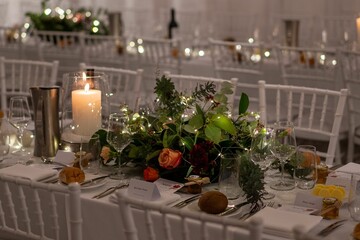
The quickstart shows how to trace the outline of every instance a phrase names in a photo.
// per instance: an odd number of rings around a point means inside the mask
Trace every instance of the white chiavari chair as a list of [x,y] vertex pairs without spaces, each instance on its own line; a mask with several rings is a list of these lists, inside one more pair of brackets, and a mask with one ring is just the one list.
[[181,239],[185,240],[206,239],[225,239],[229,240],[234,239],[245,239],[258,240],[262,239],[262,233],[263,227],[262,220],[255,218],[248,222],[241,221],[229,218],[210,215],[203,212],[195,212],[184,209],[172,208],[168,206],[164,205],[155,204],[151,202],[129,197],[122,192],[117,192],[119,211],[124,227],[124,232],[128,240],[150,239],[154,240],[163,239],[172,240]]
[[59,75],[61,76],[65,73],[77,71],[79,62],[83,62],[85,58],[84,53],[84,32],[75,32],[53,31],[44,31],[34,30],[34,36],[36,44],[38,51],[38,56],[41,61],[52,61],[56,60],[59,61]]
[[119,67],[126,68],[126,37],[115,36],[87,35],[83,35],[84,41],[84,59],[85,63],[92,65],[98,66],[111,67]]
[[211,51],[212,64],[217,77],[222,78],[237,77],[240,82],[244,82],[251,78],[255,84],[257,80],[262,78],[263,74],[263,60],[262,56],[263,48],[261,44],[253,44],[242,42],[223,41],[219,40],[209,39]]
[[87,69],[94,69],[94,71],[101,72],[105,73],[108,77],[108,81],[110,90],[109,96],[111,109],[118,109],[123,104],[127,104],[132,110],[137,110],[138,99],[140,98],[141,94],[141,84],[143,83],[142,78],[143,70],[141,69],[133,70],[117,68],[106,67],[87,65],[84,63],[80,63],[80,68],[83,72]]
[[9,58],[17,58],[15,59],[21,58],[22,54],[22,47],[21,28],[19,27],[6,27],[0,26],[0,56],[6,57]]
[[147,67],[151,67],[152,75],[154,72],[154,68],[162,69],[160,70],[165,71],[174,71],[178,74],[180,74],[182,69],[181,54],[181,43],[179,39],[148,38],[138,38],[134,38],[134,43],[136,48],[134,52],[135,54],[135,61],[139,64],[138,67],[143,69]]
[[[276,121],[285,120],[294,122],[295,129],[297,138],[309,139],[327,142],[327,149],[323,149],[317,148],[317,152],[320,157],[324,158],[327,165],[331,166],[335,163],[341,163],[340,155],[336,154],[335,160],[335,153],[340,152],[339,137],[340,127],[344,113],[346,100],[348,93],[348,89],[342,89],[338,91],[287,85],[266,84],[265,81],[259,81],[260,120],[265,124],[269,124],[268,119],[269,110],[268,105],[275,103]],[[275,102],[267,100],[269,96],[275,96]],[[284,115],[288,117],[285,119],[279,119]],[[330,109],[328,104],[334,104]],[[321,109],[317,108],[321,105]]]
[[[322,88],[337,91],[344,87],[344,84],[340,75],[338,51],[331,49],[314,48],[292,47],[277,46],[277,53],[283,84],[301,86],[313,88]],[[347,139],[348,126],[342,123],[339,134],[339,146],[341,141],[343,141]],[[337,105],[334,103],[329,103],[327,107],[331,108]],[[343,153],[337,152],[340,155],[336,158],[340,158]],[[328,122],[330,127],[332,123]],[[320,110],[323,106],[319,106]],[[335,112],[335,108],[331,110]]]
[[[233,78],[229,80],[226,79],[216,78],[197,76],[184,75],[172,74],[169,72],[164,72],[164,75],[170,78],[174,84],[176,89],[179,91],[190,93],[194,88],[200,84],[204,84],[207,82],[211,82],[215,84],[215,88],[218,93],[220,93],[222,85],[223,86],[225,86],[225,84],[230,84],[230,85],[234,90],[237,82],[237,78]],[[229,111],[233,110],[231,105],[233,104],[235,95],[235,91],[232,91],[232,93],[226,93],[227,99],[227,101],[231,107]]]
[[54,86],[57,82],[57,78],[59,62],[57,61],[50,62],[42,61],[21,60],[13,59],[7,59],[3,57],[0,57],[0,67],[1,99],[1,106],[2,110],[6,112],[7,106],[7,102],[9,97],[19,95],[31,96],[29,88],[33,86]]
[[0,199],[0,213],[1,217],[0,224],[0,235],[8,236],[11,239],[39,239],[58,240],[63,239],[82,240],[82,224],[80,194],[80,184],[73,183],[66,187],[58,184],[49,184],[33,181],[23,178],[1,175],[0,178],[0,186],[1,192]]
[[349,124],[348,139],[347,162],[352,162],[358,157],[360,157],[360,151],[355,152],[356,146],[360,146],[360,83],[360,52],[342,51],[340,54],[343,78],[345,82],[346,86],[350,91],[348,102],[348,109],[349,117],[348,115]]
[[277,53],[283,84],[290,85],[304,86],[308,87],[325,88],[332,90],[340,90],[344,85],[338,77],[339,72],[338,69],[338,60],[337,51],[330,49],[314,48],[294,47],[276,46]]

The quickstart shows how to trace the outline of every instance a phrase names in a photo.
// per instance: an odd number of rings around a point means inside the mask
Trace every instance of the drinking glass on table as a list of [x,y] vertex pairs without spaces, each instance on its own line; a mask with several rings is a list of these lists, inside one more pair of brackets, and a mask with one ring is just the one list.
[[271,153],[279,160],[281,167],[281,175],[279,180],[270,183],[270,187],[275,190],[283,191],[290,190],[295,188],[295,183],[294,179],[290,178],[286,178],[284,175],[284,167],[286,160],[290,158],[296,151],[296,141],[293,123],[288,121],[282,121],[274,123],[274,131],[272,135],[272,139],[270,149]]
[[21,147],[20,145],[20,149],[14,151],[13,153],[16,155],[22,156],[26,156],[30,154],[24,147],[23,141],[24,139],[24,132],[26,128],[31,120],[31,115],[29,106],[28,101],[26,96],[18,96],[14,97],[11,97],[10,101],[8,119],[11,125],[13,125],[18,131]]
[[112,113],[109,117],[107,137],[107,142],[119,153],[120,157],[117,159],[118,163],[118,168],[116,173],[110,176],[112,178],[121,180],[127,178],[122,170],[122,157],[121,155],[123,150],[130,144],[132,140],[128,122],[129,122],[128,116],[123,113]]
[[5,156],[9,153],[10,147],[10,139],[9,130],[5,129],[7,124],[7,120],[4,118],[0,118],[0,162],[2,162],[5,158]]
[[[273,128],[267,127],[266,129],[265,127],[258,130],[256,130],[253,137],[251,142],[250,153],[250,158],[253,162],[259,166],[262,171],[266,174],[266,172],[274,160],[274,156],[272,154],[270,150]],[[270,193],[266,192],[264,197],[267,199],[271,199],[275,197],[274,193]]]

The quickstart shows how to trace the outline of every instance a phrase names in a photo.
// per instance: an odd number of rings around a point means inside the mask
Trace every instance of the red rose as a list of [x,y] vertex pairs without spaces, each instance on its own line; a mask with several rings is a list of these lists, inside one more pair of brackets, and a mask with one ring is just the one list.
[[147,167],[143,172],[143,176],[145,181],[153,182],[157,180],[159,178],[159,174],[158,170],[155,169],[151,167]]
[[161,167],[165,168],[170,170],[176,168],[181,162],[182,154],[180,151],[174,150],[168,148],[164,148],[161,152],[158,158],[159,163]]

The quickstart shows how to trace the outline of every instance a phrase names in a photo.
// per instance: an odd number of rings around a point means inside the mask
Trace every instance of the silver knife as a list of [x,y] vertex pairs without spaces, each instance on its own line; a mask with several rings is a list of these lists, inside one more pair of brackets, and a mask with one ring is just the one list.
[[243,206],[247,205],[250,202],[245,201],[247,202],[243,202],[238,204],[234,206],[229,208],[223,212],[222,212],[217,215],[222,216],[228,215],[236,211],[242,207]]
[[201,196],[201,194],[200,194],[193,196],[182,201],[178,203],[171,207],[180,208],[185,207],[185,206],[194,201],[200,198]]
[[83,181],[85,182],[80,183],[81,186],[88,185],[89,185],[94,182],[98,180],[106,178],[110,176],[111,174],[107,175],[101,176],[91,179]]
[[333,223],[326,227],[317,234],[317,235],[322,236],[327,236],[330,232],[343,225],[346,220],[347,219],[342,219],[344,220],[340,220],[334,223]]

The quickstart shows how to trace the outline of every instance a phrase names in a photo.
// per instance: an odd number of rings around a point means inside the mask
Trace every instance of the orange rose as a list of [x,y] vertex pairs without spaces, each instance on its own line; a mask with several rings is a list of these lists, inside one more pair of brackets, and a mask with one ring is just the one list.
[[175,168],[180,164],[181,160],[182,154],[180,151],[174,150],[168,148],[164,148],[161,152],[158,159],[160,166],[166,169],[168,169],[170,170]]
[[103,158],[105,164],[109,159],[110,157],[110,148],[106,146],[104,146],[101,151],[100,156],[101,157]]
[[145,181],[149,181],[151,182],[155,181],[159,178],[159,174],[158,170],[155,169],[151,167],[147,167],[143,172],[143,176]]

